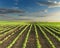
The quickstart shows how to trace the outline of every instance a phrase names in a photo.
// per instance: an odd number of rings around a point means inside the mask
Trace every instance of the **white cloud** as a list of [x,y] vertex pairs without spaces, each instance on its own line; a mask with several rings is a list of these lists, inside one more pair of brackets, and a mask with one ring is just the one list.
[[[37,21],[50,22],[59,22],[60,20],[60,12],[55,12],[51,13],[45,14],[44,15],[43,17],[39,16],[40,17],[34,16],[18,16],[18,17],[16,16],[12,17],[13,16],[8,17],[6,16],[2,17],[1,15],[0,19],[3,19],[7,20],[5,19],[10,20],[18,20],[31,21]],[[45,17],[44,18],[44,16],[45,16]]]
[[27,13],[28,15],[26,16],[17,16],[19,17],[15,16],[11,15],[11,16],[4,14],[0,14],[1,15],[3,16],[0,16],[0,21],[2,19],[7,20],[5,19],[10,20],[19,20],[32,21],[42,21],[47,22],[51,21],[49,22],[54,21],[60,21],[60,11],[53,12],[44,14],[44,12],[47,12],[47,8],[46,10],[42,10],[42,12],[40,11],[32,13],[31,13],[28,14],[28,12]]
[[0,14],[4,14],[11,13],[24,13],[24,11],[20,9],[10,9],[4,8],[0,8]]
[[55,17],[60,16],[60,11],[55,11],[57,12],[53,12],[45,14],[45,15],[49,17],[50,16],[57,16]]
[[41,1],[43,2],[38,2],[38,4],[44,6],[48,6],[50,8],[60,7],[60,2],[54,1],[46,1],[48,2],[44,1],[46,2]]
[[19,18],[27,19],[31,19],[33,21],[38,21],[51,22],[60,22],[60,11],[56,12],[55,12],[44,14],[43,17],[39,16],[40,17],[36,16],[29,16],[21,17]]
[[47,13],[48,11],[48,9],[43,9],[45,10],[41,10],[36,12],[28,13],[27,11],[26,15],[29,16],[33,17],[32,16],[40,17],[44,17],[44,13]]

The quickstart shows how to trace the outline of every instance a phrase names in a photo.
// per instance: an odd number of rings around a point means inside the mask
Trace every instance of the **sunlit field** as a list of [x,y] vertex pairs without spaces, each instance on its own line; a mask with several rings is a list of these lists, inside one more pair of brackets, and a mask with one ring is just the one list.
[[60,0],[0,0],[0,48],[60,48]]
[[31,22],[12,22],[4,21],[0,21],[0,48],[60,48],[60,23],[58,22],[59,23],[55,22],[33,22],[35,23]]

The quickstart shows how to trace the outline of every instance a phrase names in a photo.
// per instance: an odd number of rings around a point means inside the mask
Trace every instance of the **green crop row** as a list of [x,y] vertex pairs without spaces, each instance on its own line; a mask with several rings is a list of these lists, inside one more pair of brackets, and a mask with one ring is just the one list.
[[38,26],[45,37],[48,41],[52,47],[52,48],[56,48],[52,42],[43,30],[39,25]]
[[60,38],[53,33],[49,30],[47,29],[48,28],[42,27],[46,30],[52,35],[59,41],[60,41]]
[[3,33],[4,32],[5,34],[5,31],[8,31],[14,28],[15,27],[11,28],[13,27],[8,28],[10,27],[6,28],[1,31],[0,32],[0,36],[2,32]]
[[22,48],[26,48],[26,46],[30,33],[32,26],[33,25],[31,25],[29,30],[26,36],[24,43]]
[[60,29],[56,27],[53,27],[49,26],[52,28],[58,31],[59,33],[60,31]]
[[[12,33],[5,38],[1,41],[0,40],[0,44],[1,44],[5,41],[9,39],[11,36],[15,34],[15,32]],[[20,30],[25,26],[21,26],[19,30]]]
[[4,33],[0,35],[0,37],[9,33],[13,32],[13,30],[15,30],[20,26],[15,27],[17,28],[11,29],[11,30]]
[[36,25],[34,25],[36,34],[36,38],[37,44],[37,48],[41,48],[42,47],[39,41],[38,33],[37,30]]
[[13,43],[9,44],[10,45],[5,48],[11,48],[15,43],[22,34],[23,32],[24,34],[24,32],[27,28],[29,25],[25,27],[19,34],[12,42]]
[[58,34],[60,34],[60,32],[58,32],[51,28],[47,26],[45,26],[54,32]]

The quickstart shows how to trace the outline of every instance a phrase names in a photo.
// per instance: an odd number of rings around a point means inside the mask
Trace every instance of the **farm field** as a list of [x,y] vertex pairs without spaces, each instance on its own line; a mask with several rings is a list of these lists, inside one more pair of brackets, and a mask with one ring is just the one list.
[[21,24],[17,24],[13,23],[15,24],[9,24],[11,23],[5,24],[1,23],[0,26],[0,48],[60,48],[60,24],[59,26],[60,23],[41,23],[35,22],[37,23],[24,23],[26,24],[22,23]]

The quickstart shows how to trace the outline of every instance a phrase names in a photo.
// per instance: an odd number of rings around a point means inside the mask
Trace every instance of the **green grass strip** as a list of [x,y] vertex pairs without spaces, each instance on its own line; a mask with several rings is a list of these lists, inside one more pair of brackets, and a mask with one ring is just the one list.
[[36,34],[36,38],[37,44],[37,48],[41,48],[42,47],[40,43],[38,37],[39,39],[37,30],[36,25],[34,25]]
[[32,26],[33,25],[31,25],[29,30],[25,39],[25,41],[22,48],[26,48],[26,46],[29,36]]
[[9,46],[5,47],[7,48],[11,48],[15,43],[22,34],[27,28],[29,25],[25,27],[19,34],[12,42]]
[[43,27],[44,28],[52,35],[60,42],[60,38],[53,33],[49,30],[47,28]]
[[50,44],[51,44],[52,48],[57,48],[55,46],[46,34],[39,25],[38,27],[39,27],[41,31],[44,35]]

